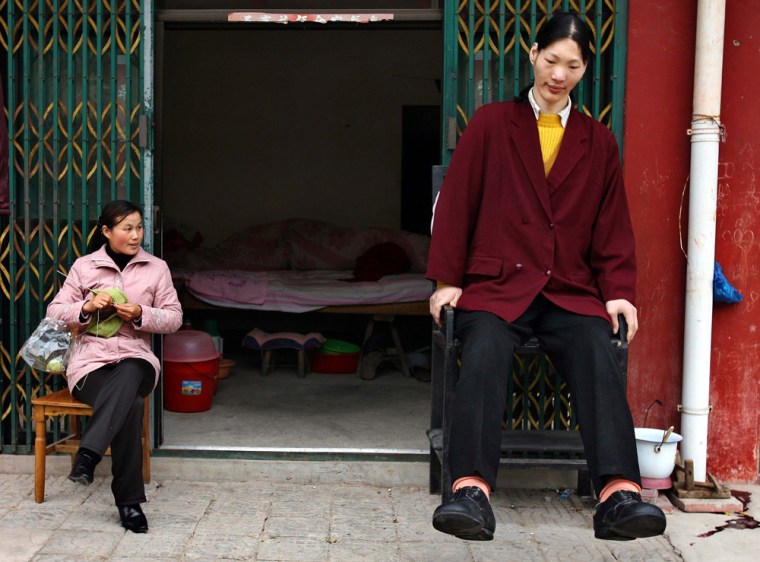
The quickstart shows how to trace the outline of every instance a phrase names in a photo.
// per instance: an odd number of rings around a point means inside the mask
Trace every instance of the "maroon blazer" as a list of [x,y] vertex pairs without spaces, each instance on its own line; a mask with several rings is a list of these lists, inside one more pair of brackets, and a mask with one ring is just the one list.
[[615,299],[626,299],[634,304],[636,275],[634,237],[626,199],[617,144],[613,135],[603,124],[576,111],[571,112],[557,157],[547,179],[544,169],[536,119],[530,104],[508,102],[485,105],[474,114],[454,153],[436,204],[426,276],[464,289],[456,308],[489,311],[510,322],[520,316],[540,293],[564,309],[584,315],[594,315],[610,320],[603,303]]

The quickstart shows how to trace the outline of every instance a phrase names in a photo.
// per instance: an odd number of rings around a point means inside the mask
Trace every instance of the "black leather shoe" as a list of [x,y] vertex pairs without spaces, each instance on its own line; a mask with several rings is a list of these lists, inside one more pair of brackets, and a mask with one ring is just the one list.
[[622,490],[614,493],[604,502],[597,505],[593,519],[594,523],[595,537],[599,539],[624,541],[660,535],[666,530],[666,518],[663,512],[659,507],[642,501],[639,493]]
[[117,506],[118,508],[122,526],[128,530],[137,533],[146,533],[148,530],[148,525],[147,520],[139,504],[133,504],[135,505],[123,506]]
[[465,486],[455,491],[452,499],[438,507],[435,511],[433,517],[433,527],[441,532],[453,535],[460,539],[467,540],[485,541],[493,539],[495,528],[495,518],[489,500],[483,491],[475,486]]
[[77,452],[74,459],[72,469],[67,479],[87,486],[93,482],[94,478],[94,469],[101,459],[101,456],[94,452],[84,448],[80,448]]

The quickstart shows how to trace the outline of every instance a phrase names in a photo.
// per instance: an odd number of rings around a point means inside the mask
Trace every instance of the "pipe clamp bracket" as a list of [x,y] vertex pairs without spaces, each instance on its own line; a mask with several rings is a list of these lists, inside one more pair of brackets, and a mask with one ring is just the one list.
[[686,131],[687,136],[711,135],[718,134],[720,142],[726,143],[727,132],[725,124],[719,121],[719,117],[699,116],[705,119],[709,119],[713,121],[715,128],[705,129],[688,128]]
[[677,410],[682,413],[693,415],[700,415],[705,416],[712,412],[713,407],[714,406],[710,405],[706,408],[696,409],[698,408],[690,408],[680,404],[677,406]]

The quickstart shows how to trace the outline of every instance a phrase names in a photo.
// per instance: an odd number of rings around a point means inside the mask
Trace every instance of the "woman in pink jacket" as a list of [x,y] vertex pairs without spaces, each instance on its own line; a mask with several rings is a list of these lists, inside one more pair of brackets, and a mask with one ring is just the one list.
[[83,434],[69,479],[85,485],[92,483],[95,468],[110,445],[112,456],[112,490],[123,527],[136,533],[146,533],[149,524],[139,505],[146,501],[142,473],[142,451],[143,401],[156,386],[161,364],[151,349],[151,335],[174,333],[182,324],[182,311],[166,262],[142,250],[143,229],[141,208],[128,201],[115,199],[104,207],[86,255],[75,261],[63,286],[47,309],[48,316],[63,320],[70,328],[78,330],[77,345],[67,367],[68,387],[74,397],[92,406],[93,413]]

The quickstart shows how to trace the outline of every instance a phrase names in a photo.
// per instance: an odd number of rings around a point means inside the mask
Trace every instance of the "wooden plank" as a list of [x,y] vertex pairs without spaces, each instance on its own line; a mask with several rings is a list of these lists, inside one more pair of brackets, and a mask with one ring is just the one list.
[[377,304],[373,305],[352,305],[330,306],[320,309],[314,312],[329,313],[352,314],[359,314],[372,315],[379,314],[402,315],[429,316],[429,303],[426,299],[425,301],[418,301],[402,303]]
[[33,405],[41,405],[46,407],[46,411],[51,407],[63,407],[89,409],[90,406],[79,401],[72,397],[68,390],[69,389],[62,389],[51,394],[35,398],[31,401]]

